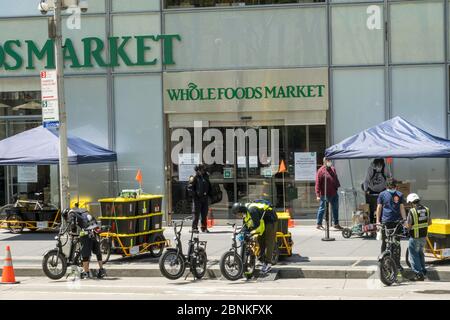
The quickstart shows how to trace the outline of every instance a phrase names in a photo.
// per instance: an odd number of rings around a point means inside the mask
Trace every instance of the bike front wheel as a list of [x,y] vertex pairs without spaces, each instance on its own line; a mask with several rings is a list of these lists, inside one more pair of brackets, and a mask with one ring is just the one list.
[[102,238],[100,242],[100,249],[102,256],[102,260],[103,264],[106,264],[109,260],[111,253],[111,248],[112,244],[111,238]]
[[52,250],[45,255],[42,262],[42,266],[44,274],[49,278],[53,280],[58,280],[62,278],[66,274],[67,270],[67,262],[65,257],[57,250]]
[[222,274],[227,280],[234,281],[240,279],[244,270],[243,263],[241,258],[238,254],[233,251],[228,251],[221,257],[220,262],[220,269]]
[[184,259],[178,252],[174,251],[166,251],[161,257],[159,261],[159,267],[162,275],[171,280],[176,280],[183,276],[186,266]]
[[389,256],[385,256],[380,260],[379,264],[379,268],[380,278],[381,282],[387,286],[390,286],[397,281],[397,273],[398,271],[397,266],[393,258]]
[[192,272],[194,276],[196,279],[200,279],[204,277],[206,273],[207,269],[207,255],[204,249],[198,249],[195,253],[193,258],[192,259]]

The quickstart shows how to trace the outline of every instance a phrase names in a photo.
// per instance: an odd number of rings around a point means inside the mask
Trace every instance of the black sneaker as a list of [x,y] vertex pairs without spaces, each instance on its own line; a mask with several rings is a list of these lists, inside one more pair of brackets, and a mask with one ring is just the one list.
[[90,279],[91,277],[89,272],[84,272],[84,271],[80,274],[80,278],[83,279]]
[[205,233],[210,233],[210,231],[206,228],[202,228],[202,232]]
[[106,270],[104,268],[100,268],[98,271],[97,276],[98,279],[101,279],[105,277],[106,275]]
[[409,280],[413,281],[424,281],[424,276],[421,274],[415,274],[415,276]]

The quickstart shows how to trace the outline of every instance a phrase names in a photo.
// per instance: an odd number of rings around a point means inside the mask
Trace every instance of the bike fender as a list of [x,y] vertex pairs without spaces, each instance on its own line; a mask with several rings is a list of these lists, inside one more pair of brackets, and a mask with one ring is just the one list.
[[186,257],[182,254],[181,254],[177,248],[166,248],[166,251],[178,253],[180,253],[180,255],[184,261],[186,261]]
[[[47,251],[42,255],[45,256],[50,253],[55,252],[57,253],[58,251],[58,249],[52,249]],[[65,257],[64,253],[61,251],[59,251],[60,254],[64,257]]]
[[381,253],[378,257],[378,261],[381,261],[385,256],[389,256],[391,254],[388,252],[385,252]]

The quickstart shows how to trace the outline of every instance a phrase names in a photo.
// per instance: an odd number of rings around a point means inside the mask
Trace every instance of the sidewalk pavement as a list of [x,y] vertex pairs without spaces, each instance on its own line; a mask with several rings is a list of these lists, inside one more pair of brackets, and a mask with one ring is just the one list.
[[[282,259],[273,269],[278,271],[278,278],[343,278],[364,279],[375,277],[377,272],[377,257],[380,252],[381,242],[371,238],[363,238],[355,236],[349,239],[344,239],[340,231],[331,231],[330,236],[336,239],[329,243],[321,240],[324,236],[324,232],[316,229],[313,225],[297,220],[295,228],[290,228],[294,243],[292,257]],[[16,276],[43,276],[41,263],[44,252],[55,247],[54,233],[25,233],[18,235],[13,235],[6,231],[0,231],[0,244],[11,246]],[[112,276],[157,277],[161,276],[158,265],[158,258],[153,258],[146,254],[131,258],[123,258],[119,255],[112,255],[107,265],[108,274]],[[231,247],[232,228],[228,226],[216,226],[210,229],[212,233],[200,233],[200,240],[207,240],[208,270],[207,277],[213,279],[220,278],[219,261],[221,255]],[[435,259],[427,259],[430,264],[430,279],[450,281],[450,260],[444,261],[435,261]],[[172,243],[174,234],[172,227],[167,227],[164,234]],[[187,244],[190,228],[183,228],[182,240]],[[405,268],[404,254],[407,246],[407,241],[402,241],[402,263]],[[96,263],[92,263],[92,267],[96,267]]]

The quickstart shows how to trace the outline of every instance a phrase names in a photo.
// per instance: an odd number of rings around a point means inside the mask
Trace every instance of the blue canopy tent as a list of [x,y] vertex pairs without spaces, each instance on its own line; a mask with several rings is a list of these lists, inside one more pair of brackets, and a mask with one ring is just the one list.
[[[59,134],[57,129],[49,129],[39,126],[0,141],[0,165],[12,166],[13,165],[59,165]],[[68,159],[69,165],[92,164],[96,163],[117,162],[117,153],[91,143],[83,139],[69,135],[67,144],[68,146]],[[77,186],[78,184],[78,165],[77,167]]]
[[423,158],[450,158],[450,140],[435,136],[421,129],[400,117],[394,118],[367,129],[340,142],[326,149],[325,154],[326,157],[334,160],[345,159],[349,160],[351,185],[354,193],[354,187],[350,159],[357,159],[380,158],[406,158],[410,159]]
[[417,127],[400,117],[396,117],[378,125],[365,130],[340,142],[326,149],[325,156],[330,159],[356,159],[379,158],[386,158],[390,157],[395,158],[450,158],[450,140],[434,136]]
[[[59,132],[55,129],[48,129],[41,126],[26,131],[0,141],[0,165],[22,165],[26,164],[41,165],[59,164]],[[117,154],[113,151],[108,150],[77,137],[68,136],[68,158],[69,164],[84,164],[93,163],[112,162],[117,161]]]

